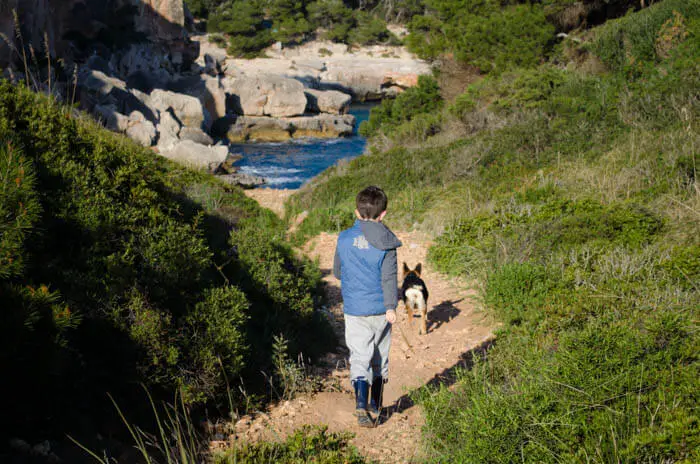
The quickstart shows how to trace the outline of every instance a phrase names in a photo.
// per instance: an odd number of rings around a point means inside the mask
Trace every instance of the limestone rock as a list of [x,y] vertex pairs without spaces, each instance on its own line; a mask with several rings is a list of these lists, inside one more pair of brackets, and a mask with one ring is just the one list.
[[211,172],[215,172],[228,155],[228,147],[222,145],[214,146],[207,146],[188,140],[177,142],[171,149],[159,151],[165,157],[184,165],[200,169],[205,169]]
[[200,129],[185,126],[181,128],[178,137],[182,140],[189,140],[199,144],[205,145],[209,146],[214,144],[213,138],[206,133]]
[[93,113],[104,125],[107,129],[118,132],[124,132],[128,129],[129,121],[128,117],[118,112],[116,106],[112,105],[100,105],[98,104],[94,106]]
[[246,116],[238,117],[227,133],[228,141],[235,142],[251,141],[277,142],[284,141],[294,138],[310,137],[321,138],[331,138],[351,135],[354,131],[355,119],[353,115],[336,115],[322,114],[315,116],[308,116],[289,118],[252,117]]
[[80,89],[80,101],[84,108],[90,110],[96,105],[111,106],[117,107],[124,95],[128,93],[125,81],[111,77],[100,71],[83,68],[78,77],[78,85]]
[[385,89],[394,86],[405,88],[415,85],[420,74],[430,74],[430,67],[425,63],[415,60],[408,60],[387,58],[379,60],[365,59],[347,59],[329,60],[325,70],[321,75],[321,81],[324,86],[334,85],[347,89],[352,92],[356,100],[362,101],[379,99],[385,97]]
[[137,8],[137,14],[135,18],[135,29],[159,40],[170,41],[180,39],[187,33],[184,28],[186,19],[184,2],[181,0],[141,0]]
[[210,126],[211,122],[202,105],[198,98],[160,89],[156,89],[150,95],[149,102],[152,107],[158,110],[162,113],[170,109],[180,122],[184,126],[208,130]]
[[143,146],[148,147],[152,145],[156,138],[157,133],[155,125],[150,121],[141,113],[137,111],[133,111],[129,116],[128,126],[126,130],[126,135],[130,138]]
[[161,88],[166,86],[173,79],[172,75],[175,71],[175,67],[168,52],[163,46],[149,43],[134,44],[112,56],[111,64],[117,71],[118,75],[126,79],[130,87],[148,92],[157,87]]
[[242,114],[248,116],[256,116],[289,117],[303,114],[307,105],[307,101],[302,82],[277,75],[258,75],[253,77],[240,76],[228,84],[229,92],[237,96]]
[[331,138],[349,136],[353,134],[355,125],[355,117],[351,115],[340,115],[320,114],[322,115],[282,119],[291,126],[291,131],[294,138],[308,137],[321,138]]
[[227,174],[219,176],[220,179],[230,184],[238,185],[244,188],[252,188],[259,187],[266,184],[266,180],[261,177],[249,174],[237,172],[238,173]]
[[162,152],[170,150],[180,141],[178,136],[181,128],[179,123],[171,113],[170,111],[164,111],[160,113],[160,121],[156,128],[159,135],[158,144],[158,149]]
[[289,123],[276,118],[247,116],[242,116],[237,118],[235,122],[228,130],[227,135],[230,142],[241,142],[250,140],[259,141],[275,142],[284,141],[291,139],[291,128]]
[[168,90],[176,93],[189,95],[198,99],[212,120],[212,122],[226,115],[226,92],[219,77],[212,77],[205,74],[196,74],[183,77],[173,82],[169,85]]
[[307,108],[312,112],[319,112],[335,114],[344,114],[348,111],[352,98],[349,94],[334,90],[329,90],[325,91],[312,89],[307,89],[305,90],[307,97],[308,104]]

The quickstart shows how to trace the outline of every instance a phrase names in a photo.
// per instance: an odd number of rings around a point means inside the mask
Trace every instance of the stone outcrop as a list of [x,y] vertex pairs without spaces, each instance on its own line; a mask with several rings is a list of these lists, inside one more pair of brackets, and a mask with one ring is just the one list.
[[145,147],[150,147],[155,141],[157,134],[155,125],[150,121],[141,113],[137,111],[133,111],[129,116],[129,120],[127,128],[125,132],[128,137]]
[[125,133],[126,135],[140,144],[147,147],[152,145],[156,137],[156,129],[154,125],[145,118],[143,114],[137,111],[133,111],[130,115],[127,116],[118,112],[114,105],[105,106],[97,104],[93,109],[93,113],[107,128],[116,132]]
[[345,114],[349,109],[352,98],[349,94],[333,90],[324,91],[313,89],[306,89],[307,103],[307,110],[310,112],[320,112],[334,114]]
[[[392,46],[373,46],[350,49],[347,45],[321,41],[312,41],[296,47],[277,49],[271,48],[265,51],[268,58],[259,58],[251,60],[237,59],[227,59],[222,67],[223,72],[229,77],[252,76],[263,74],[275,74],[300,81],[308,88],[323,90],[337,90],[351,95],[355,101],[377,100],[393,96],[409,87],[416,85],[418,76],[431,73],[431,68],[429,64],[414,57],[402,47]],[[205,39],[196,36],[193,40],[200,40],[204,48],[214,47]]]
[[231,184],[240,186],[246,189],[258,187],[262,186],[266,184],[266,180],[264,178],[246,173],[236,172],[236,173],[220,175],[219,178],[225,182]]
[[[2,5],[3,17],[10,17],[0,23],[0,30],[17,46],[10,12],[16,11],[22,27],[23,43],[44,55],[45,37],[48,38],[50,53],[54,59],[61,58],[68,64],[85,60],[94,53],[107,53],[115,48],[114,44],[145,43],[156,45],[163,51],[162,55],[167,57],[181,69],[186,69],[198,55],[198,44],[191,41],[185,29],[186,13],[183,0],[23,0],[5,0]],[[5,68],[10,62],[10,48],[3,45],[0,49],[0,65]]]
[[235,110],[246,116],[256,116],[289,117],[303,114],[307,105],[307,100],[302,83],[296,80],[273,74],[261,74],[253,76],[240,76],[231,80],[227,80],[225,87],[227,92],[235,96],[233,104],[239,106]]
[[184,140],[178,142],[168,150],[160,151],[160,155],[184,165],[199,169],[204,169],[214,173],[225,160],[228,154],[228,147],[223,145],[209,146],[199,144],[190,140]]
[[211,119],[203,107],[199,99],[195,97],[164,90],[157,89],[150,93],[148,101],[149,106],[161,112],[161,113],[170,110],[183,126],[205,130],[209,130],[211,123]]
[[179,123],[169,111],[160,112],[160,120],[157,126],[157,131],[159,135],[158,142],[158,150],[161,152],[166,152],[173,148],[179,141],[179,133],[181,128]]
[[427,64],[417,61],[408,61],[392,59],[364,60],[350,59],[340,59],[327,62],[326,70],[320,74],[320,81],[327,85],[334,85],[351,90],[355,99],[360,101],[377,100],[388,96],[388,89],[395,87],[402,89],[417,85],[418,75],[430,73],[430,68]]
[[261,142],[277,142],[289,140],[293,138],[311,137],[328,138],[351,135],[354,131],[355,119],[353,115],[334,115],[322,114],[322,115],[287,118],[278,118],[239,116],[226,134],[230,142],[256,141]]
[[214,145],[214,140],[208,134],[200,129],[185,126],[180,129],[178,136],[180,140],[189,140],[200,144],[207,145]]

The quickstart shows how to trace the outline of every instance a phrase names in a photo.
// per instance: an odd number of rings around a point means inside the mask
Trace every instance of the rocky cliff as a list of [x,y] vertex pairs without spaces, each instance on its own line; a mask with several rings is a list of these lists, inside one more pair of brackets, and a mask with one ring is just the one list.
[[[22,43],[45,56],[47,45],[52,58],[69,63],[83,60],[93,55],[106,57],[135,43],[158,45],[160,51],[170,54],[185,67],[198,56],[197,44],[190,41],[185,28],[188,16],[182,0],[65,0],[61,1],[41,0],[5,0],[0,5],[0,30],[5,38],[0,45],[0,66],[6,68],[19,57],[11,49],[19,49]],[[20,25],[22,40],[16,37],[16,22]]]

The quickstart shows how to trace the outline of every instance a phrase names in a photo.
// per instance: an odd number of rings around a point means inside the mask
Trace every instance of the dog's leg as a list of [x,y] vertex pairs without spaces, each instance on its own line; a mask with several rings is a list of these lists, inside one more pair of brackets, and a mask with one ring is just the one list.
[[422,317],[421,326],[422,330],[421,333],[423,334],[427,334],[427,304],[421,308],[421,319]]
[[404,308],[406,309],[407,320],[409,327],[412,331],[413,329],[413,312],[412,305],[410,302],[404,304]]

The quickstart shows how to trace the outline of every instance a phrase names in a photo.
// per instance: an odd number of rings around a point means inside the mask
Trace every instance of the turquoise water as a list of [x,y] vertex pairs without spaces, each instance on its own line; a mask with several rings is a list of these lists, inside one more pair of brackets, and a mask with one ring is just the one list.
[[[366,145],[365,138],[356,134],[351,137],[331,139],[302,139],[279,143],[262,143],[232,144],[230,148],[232,153],[239,153],[243,155],[243,159],[236,164],[242,172],[259,176],[265,178],[267,182],[266,187],[278,189],[287,188],[299,188],[303,184],[340,160],[354,158],[363,153]],[[369,111],[373,105],[365,104],[351,106],[350,113],[356,117],[356,127],[369,116]]]

